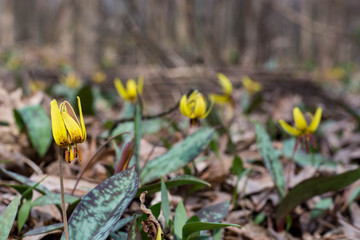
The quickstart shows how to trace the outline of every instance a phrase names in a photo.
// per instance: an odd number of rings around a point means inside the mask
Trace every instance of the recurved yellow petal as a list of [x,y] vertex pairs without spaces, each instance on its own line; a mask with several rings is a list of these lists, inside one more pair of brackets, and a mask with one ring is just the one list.
[[225,95],[211,94],[210,93],[209,98],[212,100],[216,103],[221,103],[219,104],[225,103],[229,103],[230,101],[230,100],[229,96]]
[[308,128],[309,132],[311,133],[315,132],[318,127],[321,120],[322,112],[322,108],[318,107],[320,108],[317,108],[316,112],[309,127]]
[[138,88],[138,92],[141,96],[142,95],[143,89],[144,80],[143,76],[140,75],[138,78],[138,83],[137,81]]
[[119,80],[121,79],[116,78],[114,81],[115,86],[118,92],[118,93],[123,99],[128,100],[128,96],[127,92],[124,87],[121,81]]
[[298,107],[295,107],[293,110],[293,115],[296,128],[301,131],[306,129],[308,127],[305,119],[301,111]]
[[132,100],[136,99],[136,95],[137,89],[136,83],[134,79],[129,79],[127,82],[127,94],[129,99]]
[[212,101],[211,99],[211,104],[206,113],[204,114],[203,115],[201,118],[206,118],[210,113],[213,107],[214,103],[213,99]]
[[218,73],[217,76],[220,82],[221,88],[222,86],[223,92],[227,95],[231,95],[233,90],[233,87],[231,82],[224,74],[220,73]]
[[84,122],[82,111],[81,102],[79,96],[77,96],[78,104],[79,113],[80,117],[80,121],[82,133],[82,138],[81,140],[82,142],[86,140],[87,136]]
[[69,141],[65,125],[63,120],[56,100],[55,99],[51,101],[51,121],[53,136],[56,143],[58,146],[63,147],[69,145],[70,141]]
[[187,94],[183,95],[180,101],[180,104],[179,105],[181,113],[185,116],[188,117],[190,116],[190,112],[188,106],[187,95],[185,95]]
[[286,123],[285,121],[281,120],[279,120],[279,123],[284,130],[291,135],[298,136],[300,136],[301,135],[301,131],[300,131]]

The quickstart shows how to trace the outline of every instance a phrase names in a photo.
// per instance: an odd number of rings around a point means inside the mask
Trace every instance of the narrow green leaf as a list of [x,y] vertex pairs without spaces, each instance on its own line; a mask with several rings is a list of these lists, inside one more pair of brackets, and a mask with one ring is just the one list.
[[318,202],[315,204],[314,208],[311,212],[311,217],[314,218],[315,218],[320,215],[326,210],[330,208],[330,207],[333,203],[332,198],[325,198],[323,199],[322,199]]
[[[53,193],[53,194],[44,195],[38,198],[32,203],[32,207],[36,206],[49,205],[53,204],[56,205],[61,205],[61,194],[57,194]],[[73,196],[69,195],[65,195],[65,203],[69,203],[71,204],[77,201],[80,198]]]
[[348,206],[351,206],[352,202],[353,203],[360,193],[360,186],[357,186],[351,194],[348,201]]
[[[84,240],[97,239],[97,240],[106,239],[117,222],[125,210],[132,200],[138,188],[138,178],[135,169],[131,168],[123,171],[111,177],[100,184],[87,194],[76,207],[68,222],[69,234],[70,239],[80,239]],[[86,229],[86,231],[79,231],[79,229]],[[65,239],[64,233],[61,239]]]
[[28,218],[31,208],[31,200],[26,200],[21,206],[19,210],[18,217],[18,232],[20,232],[23,226]]
[[34,185],[27,189],[22,195],[20,201],[21,203],[23,200],[24,199],[31,200],[32,198],[32,192],[36,187],[40,185],[40,183],[48,176],[46,176],[44,177]]
[[161,179],[161,206],[165,221],[165,226],[167,227],[169,223],[170,215],[170,207],[167,190],[165,183],[162,177]]
[[305,180],[294,187],[286,196],[280,203],[277,209],[276,214],[276,220],[278,224],[283,220],[286,215],[290,213],[291,210],[304,201],[312,197],[331,191],[335,191],[345,187],[352,183],[360,178],[360,169],[356,169],[338,175],[330,176],[323,176],[309,179]]
[[8,184],[4,184],[5,186],[10,187],[14,189],[20,193],[21,194],[23,194],[26,190],[30,188],[30,186],[24,185],[18,185]]
[[31,230],[25,233],[24,236],[31,236],[46,233],[61,229],[63,229],[63,223],[56,223],[51,225],[39,227]]
[[175,236],[179,239],[182,239],[183,235],[183,227],[185,224],[187,220],[187,215],[186,210],[182,201],[180,201],[175,211],[174,222],[174,232]]
[[[186,239],[199,239],[200,235],[200,229],[199,231],[195,231],[191,233],[187,236],[186,237],[183,231],[183,238]],[[192,223],[199,222],[199,219],[197,215],[195,215],[193,216],[187,220],[184,226],[189,223]],[[184,227],[183,230],[184,232]]]
[[119,220],[116,224],[112,231],[115,232],[119,230],[123,227],[130,222],[131,222],[132,218],[133,217],[129,216]]
[[52,141],[51,125],[49,117],[43,108],[39,105],[33,105],[23,108],[14,110],[14,113],[16,121],[21,129],[24,125],[26,127],[28,134],[30,138],[30,141],[35,148],[40,157],[43,157],[46,153]]
[[19,199],[17,195],[8,206],[1,216],[0,217],[0,240],[4,240],[8,239],[8,237],[15,219],[18,208],[18,205]]
[[140,149],[141,131],[142,113],[142,108],[140,98],[138,95],[135,107],[134,116],[134,126],[135,144],[135,149],[134,153],[135,157],[137,171],[140,172]]
[[235,155],[233,161],[232,167],[231,170],[232,174],[233,174],[239,177],[240,175],[244,170],[242,159],[239,156]]
[[260,213],[255,217],[254,222],[256,225],[259,225],[265,220],[266,216],[264,213]]
[[198,216],[200,221],[203,222],[221,222],[225,217],[228,213],[230,204],[230,201],[227,201],[223,202],[206,207],[202,208],[194,214]]
[[264,160],[266,168],[267,168],[270,173],[273,180],[282,198],[285,194],[285,190],[286,186],[281,163],[279,160],[277,155],[273,147],[269,136],[266,131],[260,123],[255,121],[254,124],[255,124],[256,132],[256,137],[259,150]]
[[[190,184],[197,184],[210,187],[212,185],[211,184],[199,178],[189,175],[182,175],[172,178],[172,179],[165,182],[166,188],[169,189],[180,186]],[[139,188],[137,193],[136,196],[140,196],[141,192],[148,191],[148,194],[151,194],[157,192],[161,190],[161,183],[159,182],[160,183],[156,183],[143,186]]]
[[187,240],[189,236],[191,236],[192,233],[199,231],[208,230],[212,230],[225,227],[231,226],[238,227],[240,228],[241,226],[236,224],[226,223],[215,223],[197,222],[189,222],[191,223],[186,223],[183,227],[183,231],[182,236],[184,240]]
[[150,181],[165,175],[182,167],[192,160],[202,152],[209,143],[214,132],[214,130],[207,128],[200,128],[198,131],[188,137],[183,141],[172,148],[166,153],[154,159],[147,163],[140,174],[140,180],[142,184],[144,184]]
[[128,232],[127,240],[142,240],[141,234],[139,229],[138,224],[136,219],[136,215],[134,215],[133,218],[132,223]]
[[[18,182],[19,182],[26,185],[31,187],[37,184],[38,183],[34,182],[28,178],[16,173],[9,171],[4,168],[0,166],[0,169],[3,173],[12,178]],[[41,185],[37,185],[35,188],[37,191],[43,194],[52,194],[52,192],[40,184]]]

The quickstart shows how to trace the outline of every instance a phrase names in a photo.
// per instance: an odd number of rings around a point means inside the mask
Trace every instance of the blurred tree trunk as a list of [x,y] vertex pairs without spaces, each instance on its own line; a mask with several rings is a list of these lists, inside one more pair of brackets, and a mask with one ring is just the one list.
[[95,70],[96,64],[96,56],[98,56],[97,48],[98,46],[98,33],[100,25],[100,12],[101,2],[99,1],[78,0],[73,2],[74,6],[74,22],[75,32],[74,53],[75,67],[83,72],[89,71],[90,72]]
[[12,0],[1,0],[0,3],[0,47],[7,48],[13,46],[13,45],[15,41],[15,36],[14,17],[14,12],[13,10],[14,6],[14,1]]
[[[304,61],[308,61],[313,59],[312,52],[313,54],[312,47],[312,41],[313,43],[312,33],[307,30],[308,29],[300,28],[300,49],[301,59]],[[312,20],[312,16],[311,11],[313,7],[312,1],[308,0],[302,0],[300,3],[300,9],[301,15],[302,15]]]
[[62,53],[71,56],[73,53],[74,45],[73,47],[74,38],[73,34],[74,30],[73,26],[74,16],[74,12],[73,3],[69,0],[63,0],[60,4],[59,8],[55,15],[53,26],[54,26],[52,31],[50,35],[50,42],[54,44],[55,42],[58,46],[58,47]]

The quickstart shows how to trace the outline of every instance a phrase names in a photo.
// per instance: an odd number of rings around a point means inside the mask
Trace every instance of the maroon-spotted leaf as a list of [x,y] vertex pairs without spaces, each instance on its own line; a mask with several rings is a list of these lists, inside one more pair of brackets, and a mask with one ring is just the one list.
[[19,198],[16,196],[9,205],[0,217],[0,240],[4,240],[8,238],[10,232],[12,227],[15,220],[16,215],[18,208],[18,206]]
[[278,207],[276,213],[276,220],[278,224],[280,223],[291,210],[299,204],[308,199],[315,196],[331,191],[335,191],[345,187],[354,182],[360,178],[360,168],[354,170],[348,171],[344,173],[332,176],[325,176],[317,177],[305,180],[294,187],[286,196],[281,202]]
[[24,234],[24,236],[31,236],[35,235],[42,234],[50,232],[64,228],[63,227],[63,223],[57,223],[55,224],[49,225],[36,228],[29,231]]
[[136,215],[134,215],[130,228],[128,232],[128,233],[127,239],[130,240],[140,240],[142,239],[139,227],[138,226],[137,220],[136,219]]
[[197,215],[199,217],[199,221],[204,222],[221,222],[225,217],[228,213],[230,204],[230,201],[226,201],[224,202],[223,202],[206,207],[203,208],[196,212],[195,215]]
[[[125,210],[132,200],[136,193],[138,188],[138,177],[134,167],[123,171],[111,177],[100,184],[87,194],[76,207],[70,218],[68,223],[69,233],[69,239],[79,239],[83,240],[98,239],[96,240],[106,239],[117,222]],[[65,239],[64,232],[62,238]]]
[[155,158],[146,164],[142,170],[139,177],[142,184],[145,184],[153,180],[165,175],[169,173],[177,170],[187,164],[200,154],[206,147],[209,143],[213,135],[214,130],[210,128],[203,127],[193,134],[187,137],[186,139],[170,149],[169,151],[162,155]]

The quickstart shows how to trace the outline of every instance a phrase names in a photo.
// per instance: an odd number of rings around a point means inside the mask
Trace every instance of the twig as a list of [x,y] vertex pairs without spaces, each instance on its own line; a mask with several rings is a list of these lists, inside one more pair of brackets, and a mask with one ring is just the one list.
[[69,235],[68,231],[67,218],[65,206],[64,186],[63,181],[62,161],[61,151],[61,147],[59,150],[59,166],[60,184],[61,193],[62,207],[62,211],[64,226],[64,228],[66,240],[69,240]]
[[[153,115],[144,115],[142,118],[142,120],[148,120],[157,118],[162,117],[173,112],[174,111],[178,109],[179,103],[178,101],[173,107],[166,111]],[[113,125],[112,126],[109,131],[109,134],[111,134],[118,125],[119,124],[121,123],[134,121],[134,118],[132,117],[128,118],[125,118],[114,121]]]
[[74,193],[81,178],[85,171],[89,166],[93,160],[103,149],[109,142],[118,137],[124,134],[127,134],[132,135],[132,133],[130,132],[123,132],[121,133],[116,135],[108,139],[96,152],[87,163],[85,167],[83,168],[81,172],[78,176],[75,184],[71,193],[71,195],[74,195]]

